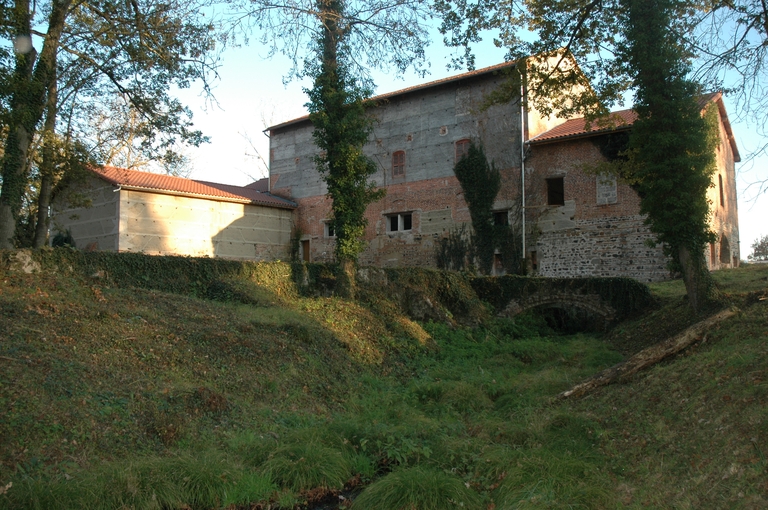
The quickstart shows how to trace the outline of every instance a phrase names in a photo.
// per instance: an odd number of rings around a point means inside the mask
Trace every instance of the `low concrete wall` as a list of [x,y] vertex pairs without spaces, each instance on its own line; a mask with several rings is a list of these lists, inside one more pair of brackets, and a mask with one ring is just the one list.
[[201,256],[212,256],[248,260],[269,260],[288,257],[291,231],[291,210],[178,196],[123,190],[120,194],[120,230],[119,251],[142,252],[149,254]]

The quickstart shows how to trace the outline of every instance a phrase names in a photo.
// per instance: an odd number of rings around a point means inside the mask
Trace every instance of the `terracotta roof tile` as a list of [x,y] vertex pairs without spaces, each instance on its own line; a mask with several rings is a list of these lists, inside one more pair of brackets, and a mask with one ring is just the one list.
[[269,192],[269,178],[263,178],[259,180],[245,186],[245,188],[251,189],[262,192]]
[[[586,120],[582,117],[568,120],[552,129],[540,134],[528,141],[532,144],[541,144],[594,135],[612,131],[629,129],[638,117],[636,113],[632,108],[611,113],[607,119],[593,121],[588,130]],[[717,102],[722,108],[721,101],[722,93],[714,92],[701,95],[696,101],[702,110],[711,102]],[[734,144],[734,150],[737,155],[737,161],[739,161],[738,152]],[[725,116],[725,110],[721,109],[721,113]]]
[[616,130],[628,129],[638,117],[634,110],[623,110],[621,111],[613,112],[608,118],[601,121],[593,121],[587,130],[587,121],[582,117],[568,120],[552,129],[540,134],[528,141],[532,144],[553,142],[565,139],[583,137]]
[[94,173],[107,182],[120,187],[136,190],[184,195],[222,201],[245,203],[292,209],[298,207],[295,203],[290,201],[250,187],[245,187],[188,179],[166,175],[112,167],[92,168]]

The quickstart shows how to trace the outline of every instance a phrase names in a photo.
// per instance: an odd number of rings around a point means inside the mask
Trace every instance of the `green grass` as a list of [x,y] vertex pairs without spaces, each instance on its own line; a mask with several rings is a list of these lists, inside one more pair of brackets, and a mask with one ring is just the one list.
[[222,508],[255,505],[297,509],[356,495],[354,508],[496,508],[764,508],[768,502],[768,383],[768,302],[760,300],[768,268],[751,267],[714,274],[725,300],[741,307],[742,313],[708,331],[704,341],[622,384],[606,387],[583,399],[553,403],[552,396],[697,320],[685,307],[681,281],[652,285],[661,307],[603,334],[558,335],[533,313],[513,321],[487,318],[477,326],[460,326],[462,318],[454,314],[448,322],[417,323],[402,314],[390,295],[368,288],[360,302],[302,295],[278,277],[291,271],[270,264],[271,283],[221,277],[215,285],[195,284],[203,297],[127,287],[70,272],[47,272],[31,275],[0,271],[0,508]]

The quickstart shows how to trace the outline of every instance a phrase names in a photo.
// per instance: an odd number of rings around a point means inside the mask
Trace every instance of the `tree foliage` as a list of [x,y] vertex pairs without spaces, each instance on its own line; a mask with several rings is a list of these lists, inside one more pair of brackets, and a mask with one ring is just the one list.
[[477,261],[480,271],[484,274],[490,274],[493,267],[495,249],[497,245],[497,232],[494,225],[493,206],[495,198],[501,187],[501,175],[492,163],[488,162],[483,147],[471,142],[467,154],[463,155],[454,168],[454,172],[464,192],[464,199],[468,206],[471,218],[473,230],[471,237],[474,257]]
[[[203,141],[202,134],[191,129],[190,114],[170,93],[172,86],[186,87],[199,78],[205,83],[215,69],[215,28],[200,11],[204,3],[171,1],[160,3],[149,0],[105,0],[81,3],[61,0],[32,4],[27,0],[16,0],[0,12],[1,32],[13,42],[14,53],[1,53],[0,120],[4,127],[4,151],[0,165],[2,188],[0,192],[0,248],[11,248],[16,223],[35,163],[33,153],[38,145],[48,157],[40,175],[50,176],[61,160],[56,158],[62,151],[45,149],[49,142],[61,147],[87,147],[92,144],[93,131],[88,122],[96,110],[102,109],[118,95],[126,99],[145,121],[146,128],[141,132],[142,148],[166,149],[181,140],[195,144]],[[35,47],[42,40],[39,54]]]
[[293,67],[287,79],[306,76],[313,80],[313,88],[305,90],[309,98],[310,119],[315,127],[314,139],[320,153],[315,159],[318,169],[328,188],[328,194],[332,199],[333,224],[336,237],[335,256],[340,265],[338,288],[343,295],[350,296],[354,293],[354,265],[364,246],[362,239],[367,222],[364,215],[367,206],[384,195],[368,180],[376,170],[376,165],[361,152],[368,139],[373,120],[366,114],[364,100],[372,94],[373,86],[369,73],[370,69],[385,69],[392,66],[402,73],[410,67],[423,74],[425,63],[424,49],[428,42],[426,20],[429,15],[428,4],[420,0],[300,0],[281,2],[269,0],[254,0],[246,5],[247,16],[243,18],[243,27],[259,29],[262,43],[267,44],[273,53],[283,53],[293,61]]
[[697,100],[700,91],[697,85],[687,78],[689,69],[675,33],[671,29],[670,16],[674,14],[671,0],[627,0],[629,5],[627,21],[625,56],[628,68],[634,78],[637,119],[634,123],[629,140],[631,173],[641,198],[641,213],[647,215],[647,222],[656,238],[679,265],[685,282],[690,305],[696,311],[708,299],[712,283],[704,258],[705,245],[716,240],[707,223],[710,214],[707,194],[714,168],[714,153],[716,140],[701,113],[702,108]]
[[363,154],[362,147],[367,142],[373,121],[366,113],[363,101],[370,95],[369,91],[358,86],[339,56],[339,50],[344,36],[342,27],[337,22],[343,15],[343,4],[338,1],[330,1],[322,5],[326,9],[323,36],[318,42],[318,62],[308,61],[308,74],[314,75],[313,89],[308,89],[310,118],[314,127],[313,138],[320,152],[315,159],[318,170],[328,186],[328,194],[333,201],[333,226],[336,237],[335,253],[337,261],[343,266],[343,277],[352,278],[350,265],[354,263],[364,246],[362,239],[367,223],[365,211],[370,203],[383,197],[385,191],[376,189],[376,185],[368,180],[376,171],[376,166],[372,160]]
[[760,239],[755,240],[751,247],[753,252],[747,257],[751,261],[768,261],[768,235],[758,238]]

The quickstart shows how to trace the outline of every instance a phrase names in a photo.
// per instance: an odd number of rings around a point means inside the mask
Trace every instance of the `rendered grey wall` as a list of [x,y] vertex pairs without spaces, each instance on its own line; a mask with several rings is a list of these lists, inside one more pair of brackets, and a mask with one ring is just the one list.
[[[488,157],[499,168],[519,167],[520,141],[520,117],[518,104],[495,105],[485,110],[481,109],[486,95],[504,79],[500,76],[489,75],[420,90],[393,97],[372,110],[375,122],[369,142],[364,148],[365,153],[376,162],[379,170],[371,179],[379,186],[453,176],[453,167],[455,163],[455,142],[467,138],[479,141],[484,145]],[[312,159],[318,152],[313,142],[311,124],[307,121],[271,132],[271,155],[270,172],[273,178],[273,192],[296,199],[326,194],[327,190]],[[404,178],[392,179],[392,153],[396,151],[406,151],[406,172]]]
[[[83,186],[76,189],[68,189],[58,195],[52,205],[51,237],[58,232],[70,230],[75,241],[77,248],[84,249],[89,247],[101,250],[112,251],[118,251],[118,225],[119,193],[114,191],[114,187],[100,179],[94,177],[89,179]],[[90,207],[74,206],[70,202],[78,204],[84,199],[90,200]]]

